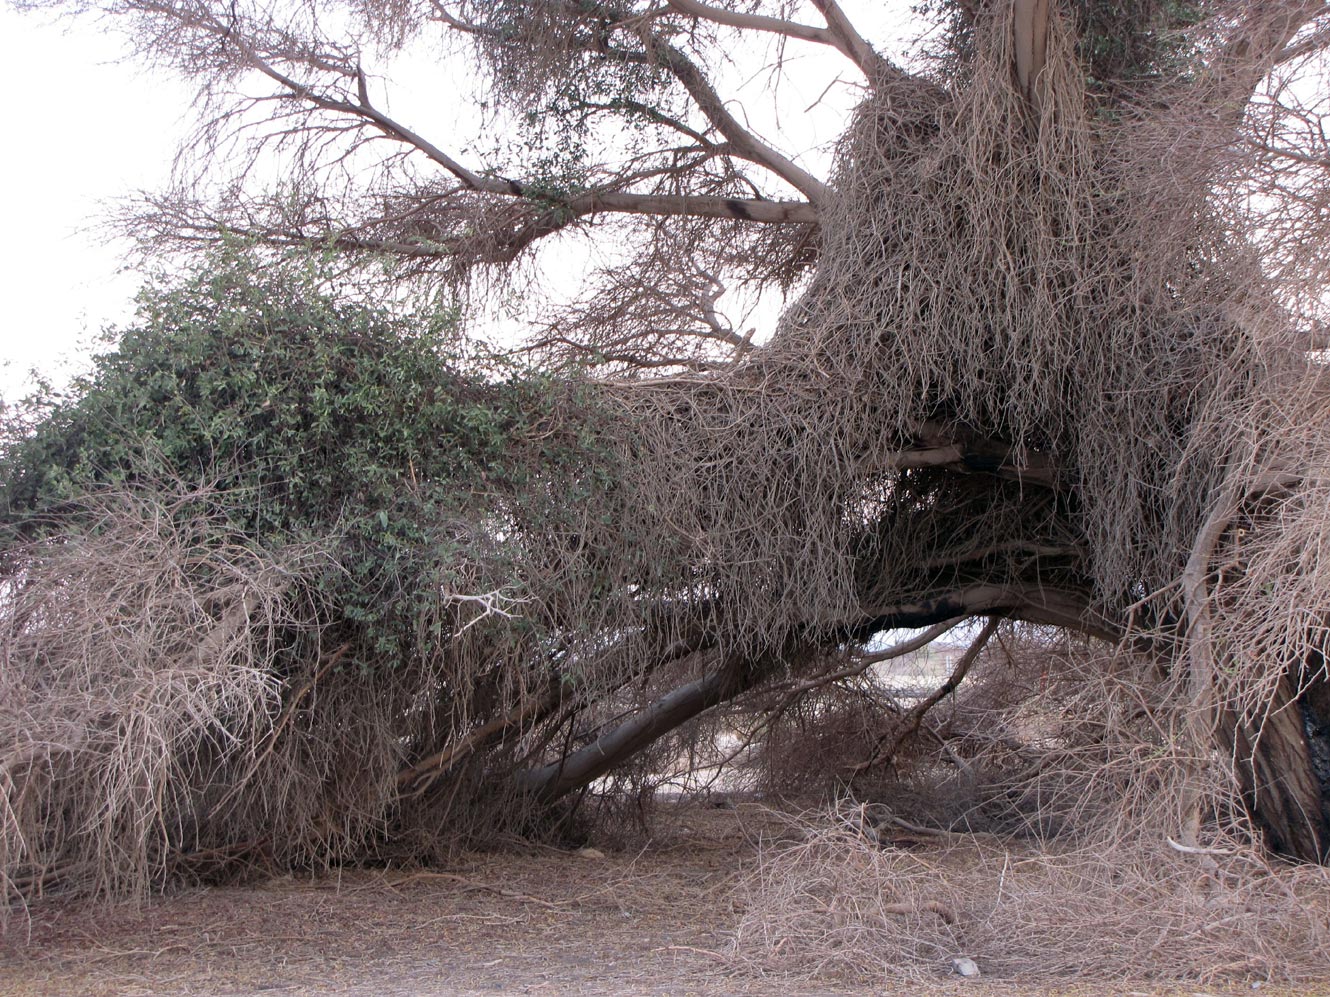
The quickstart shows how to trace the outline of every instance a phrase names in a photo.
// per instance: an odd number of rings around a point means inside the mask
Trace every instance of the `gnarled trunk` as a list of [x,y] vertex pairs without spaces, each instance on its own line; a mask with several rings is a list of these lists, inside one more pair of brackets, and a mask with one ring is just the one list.
[[1323,672],[1299,685],[1286,675],[1279,683],[1265,716],[1258,722],[1247,721],[1231,710],[1226,710],[1220,720],[1221,743],[1232,755],[1243,798],[1252,818],[1265,835],[1267,847],[1276,853],[1309,862],[1330,862],[1330,686]]

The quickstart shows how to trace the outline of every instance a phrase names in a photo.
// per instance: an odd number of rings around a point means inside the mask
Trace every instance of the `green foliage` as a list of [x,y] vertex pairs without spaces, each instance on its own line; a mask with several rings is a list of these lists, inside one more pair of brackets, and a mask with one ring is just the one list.
[[[1064,8],[1074,20],[1078,31],[1077,55],[1085,72],[1089,95],[1107,103],[1155,82],[1173,80],[1188,73],[1188,63],[1199,55],[1194,44],[1182,33],[1206,16],[1206,5],[1196,0],[1072,0]],[[912,9],[916,14],[943,25],[947,50],[941,61],[944,74],[963,73],[973,53],[976,6],[948,0],[920,0]]]
[[1078,0],[1071,5],[1081,29],[1079,54],[1087,70],[1091,91],[1101,95],[1110,94],[1124,84],[1139,84],[1154,80],[1173,79],[1186,71],[1186,62],[1196,54],[1181,31],[1199,22],[1203,15],[1202,5],[1189,0]]
[[395,315],[379,308],[343,301],[320,290],[325,278],[316,267],[266,267],[242,251],[230,251],[177,286],[154,286],[142,293],[138,322],[63,396],[46,389],[27,402],[31,428],[0,456],[0,523],[27,538],[59,534],[66,504],[97,487],[176,480],[205,482],[222,497],[233,526],[262,546],[319,540],[334,551],[317,594],[362,643],[362,660],[397,661],[447,625],[440,593],[489,569],[505,585],[522,584],[512,562],[519,556],[523,528],[561,514],[551,496],[573,486],[587,493],[609,485],[603,457],[592,452],[593,433],[557,429],[571,409],[588,404],[577,388],[496,356],[461,356],[453,346],[451,315]]

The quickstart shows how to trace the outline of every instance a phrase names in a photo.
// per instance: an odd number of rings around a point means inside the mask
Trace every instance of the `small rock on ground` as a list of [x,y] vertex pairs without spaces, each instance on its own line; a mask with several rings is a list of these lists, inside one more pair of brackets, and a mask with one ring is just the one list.
[[967,957],[959,957],[951,960],[952,969],[957,974],[965,978],[977,977],[981,975],[980,970],[975,961]]

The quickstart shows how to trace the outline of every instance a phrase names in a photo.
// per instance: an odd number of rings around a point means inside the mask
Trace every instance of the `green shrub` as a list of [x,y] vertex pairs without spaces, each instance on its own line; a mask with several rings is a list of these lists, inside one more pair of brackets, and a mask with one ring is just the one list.
[[389,665],[439,634],[439,599],[462,571],[473,585],[478,575],[520,590],[522,529],[562,514],[568,503],[555,498],[608,487],[607,455],[593,450],[591,426],[569,412],[589,405],[584,392],[566,378],[556,382],[510,359],[458,352],[451,314],[401,314],[330,295],[317,265],[266,266],[233,249],[181,282],[151,286],[141,295],[138,321],[68,391],[45,390],[26,402],[28,432],[9,442],[0,461],[0,522],[23,539],[59,534],[68,503],[99,488],[165,480],[199,481],[224,496],[231,524],[261,547],[330,540],[336,552],[317,593],[365,646],[361,659]]

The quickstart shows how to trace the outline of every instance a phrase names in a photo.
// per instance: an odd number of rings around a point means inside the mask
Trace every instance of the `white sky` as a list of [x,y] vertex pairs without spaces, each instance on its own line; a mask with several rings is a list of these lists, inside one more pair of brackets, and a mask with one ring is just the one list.
[[122,273],[125,245],[109,246],[93,231],[105,202],[133,190],[158,186],[165,179],[188,104],[187,92],[168,81],[148,78],[131,66],[111,63],[123,51],[119,39],[83,24],[74,33],[39,17],[22,15],[0,5],[0,61],[13,96],[6,102],[4,150],[0,155],[0,224],[5,234],[0,241],[0,339],[0,399],[17,394],[31,365],[58,375],[62,358],[87,357],[87,342],[107,324],[125,321],[132,313],[131,299],[140,284],[136,274]]
[[[7,135],[0,157],[0,220],[6,236],[0,243],[0,398],[17,398],[32,366],[60,380],[86,365],[92,342],[104,327],[129,320],[141,275],[125,268],[126,243],[108,244],[96,227],[112,201],[138,190],[159,188],[166,179],[177,142],[186,129],[191,91],[177,82],[118,59],[126,52],[119,36],[86,19],[62,24],[0,6],[0,64],[18,95],[7,102]],[[810,153],[815,171],[826,162],[812,150],[837,135],[854,96],[846,87],[833,88],[817,111],[803,120],[798,111],[818,98],[827,82],[839,74],[853,82],[856,71],[821,47],[794,44],[787,53],[813,69],[782,84],[781,103],[797,120],[750,119],[763,132],[781,131],[777,143],[792,153]],[[875,43],[890,37],[885,25],[898,18],[909,0],[846,4]],[[390,91],[392,110],[414,124],[431,102],[437,108],[437,82],[414,93],[405,79]],[[770,106],[770,95],[762,92],[765,78],[758,72],[738,96],[753,113]],[[426,135],[452,134],[448,128],[430,120]]]

